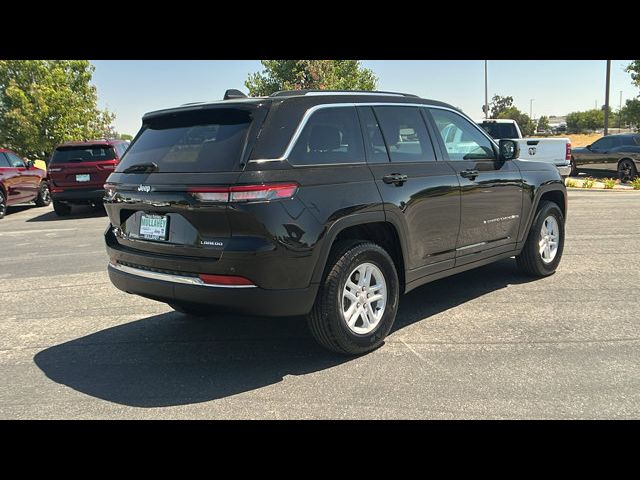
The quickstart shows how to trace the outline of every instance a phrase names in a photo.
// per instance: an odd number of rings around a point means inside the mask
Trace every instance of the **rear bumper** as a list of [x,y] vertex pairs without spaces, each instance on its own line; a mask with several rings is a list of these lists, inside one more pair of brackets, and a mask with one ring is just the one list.
[[163,278],[161,274],[149,279],[148,272],[130,268],[122,269],[109,263],[108,271],[111,282],[119,289],[123,291],[166,303],[192,303],[211,306],[213,311],[219,310],[248,315],[265,316],[291,316],[308,314],[314,302],[318,287],[313,285],[307,288],[282,290],[269,290],[257,287],[243,288],[234,287],[188,284],[188,277],[175,276],[170,280],[171,275],[167,275]]
[[102,203],[105,193],[104,189],[97,189],[91,188],[87,189],[72,188],[68,189],[65,189],[61,192],[51,192],[51,198],[55,201],[64,201],[72,203],[77,202],[98,202]]
[[571,173],[571,165],[569,164],[567,165],[556,165],[557,168],[559,172],[562,177],[566,177],[570,175]]

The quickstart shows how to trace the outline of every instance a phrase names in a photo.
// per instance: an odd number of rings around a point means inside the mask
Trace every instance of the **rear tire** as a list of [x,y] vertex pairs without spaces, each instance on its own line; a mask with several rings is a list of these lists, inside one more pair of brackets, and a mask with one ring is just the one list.
[[638,174],[634,161],[630,159],[623,159],[618,165],[618,177],[621,182],[629,182],[636,178]]
[[[549,201],[542,201],[532,224],[525,244],[520,254],[516,256],[516,261],[519,268],[525,274],[536,277],[544,277],[553,274],[557,268],[563,252],[565,231],[564,218],[562,212],[556,203]],[[555,229],[555,235],[548,233]],[[555,251],[553,244],[553,237],[555,237]],[[543,236],[543,227],[546,234]],[[548,250],[544,247],[549,244]]]
[[38,192],[38,196],[36,197],[35,204],[38,207],[42,207],[49,206],[51,202],[51,198],[47,181],[41,181]]
[[62,217],[70,215],[72,207],[70,205],[57,201],[53,200],[53,206],[54,210],[57,215]]
[[[399,283],[395,264],[387,252],[377,244],[366,242],[350,242],[340,242],[335,245],[327,263],[327,273],[320,287],[315,304],[307,319],[310,331],[318,343],[329,350],[343,354],[354,355],[364,354],[381,346],[392,327],[396,316],[399,299]],[[370,303],[369,296],[381,298]],[[370,272],[362,277],[361,271]],[[346,319],[353,319],[355,314],[355,322]]]

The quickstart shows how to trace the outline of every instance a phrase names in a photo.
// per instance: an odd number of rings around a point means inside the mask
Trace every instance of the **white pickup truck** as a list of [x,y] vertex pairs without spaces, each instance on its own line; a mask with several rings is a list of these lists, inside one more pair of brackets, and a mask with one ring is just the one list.
[[570,161],[571,157],[571,146],[570,139],[566,138],[522,138],[522,134],[516,121],[509,119],[488,119],[477,123],[491,136],[496,140],[505,139],[510,139],[517,140],[520,148],[520,159],[553,163],[558,169],[562,177],[566,177],[570,175],[571,169]]

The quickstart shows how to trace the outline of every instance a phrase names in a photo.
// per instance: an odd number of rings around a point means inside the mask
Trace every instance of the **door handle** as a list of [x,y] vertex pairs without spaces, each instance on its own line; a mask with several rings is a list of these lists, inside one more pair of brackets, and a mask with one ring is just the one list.
[[408,180],[408,176],[404,174],[394,173],[390,174],[389,174],[382,177],[383,182],[387,184],[394,184],[397,186],[402,186],[402,184]]
[[463,176],[461,177],[472,179],[478,176],[480,171],[476,170],[467,169],[460,172],[460,176]]

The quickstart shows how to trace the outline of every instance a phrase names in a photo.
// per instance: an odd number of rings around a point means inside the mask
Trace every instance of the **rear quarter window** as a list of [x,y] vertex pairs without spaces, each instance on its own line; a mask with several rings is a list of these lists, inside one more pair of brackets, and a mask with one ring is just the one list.
[[318,165],[348,163],[365,163],[363,139],[355,107],[331,107],[319,109],[312,114],[303,129],[288,159],[294,165]]

